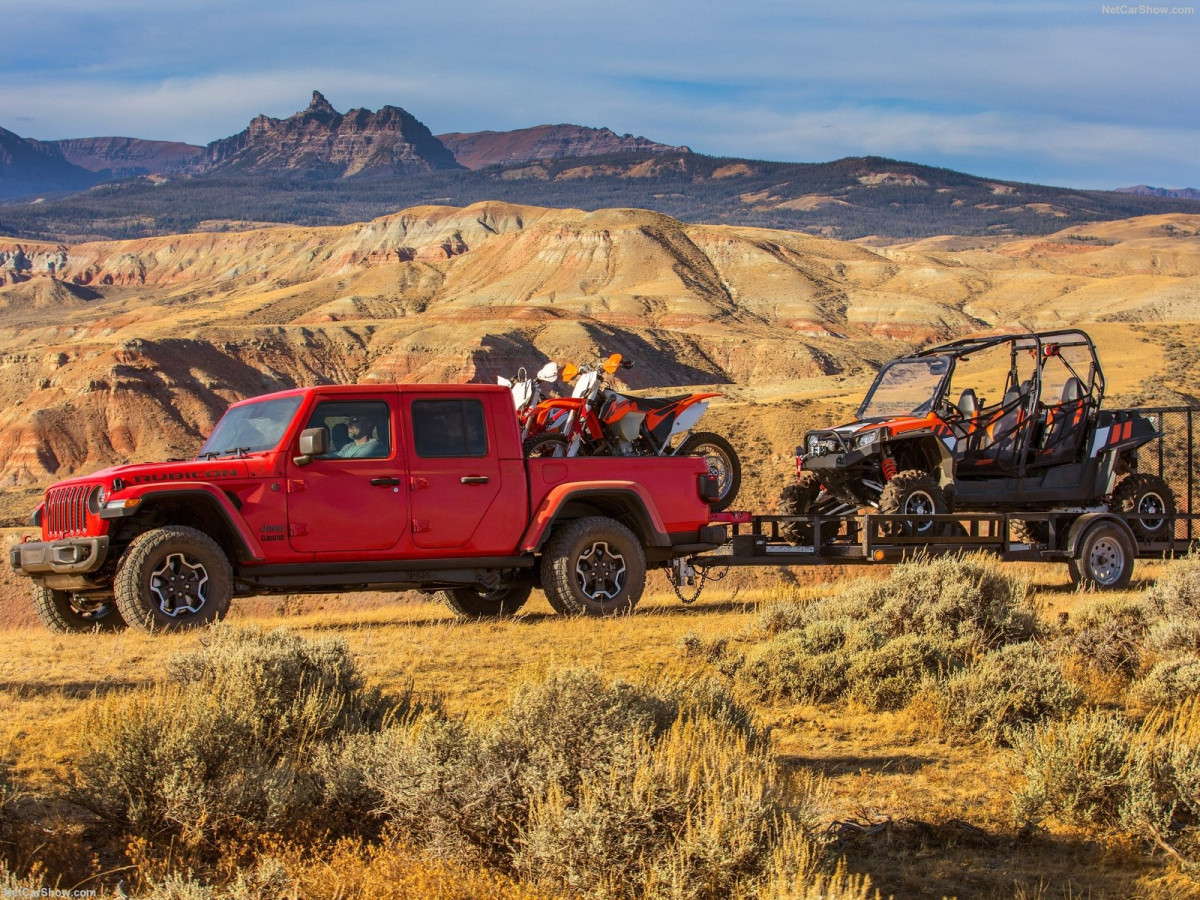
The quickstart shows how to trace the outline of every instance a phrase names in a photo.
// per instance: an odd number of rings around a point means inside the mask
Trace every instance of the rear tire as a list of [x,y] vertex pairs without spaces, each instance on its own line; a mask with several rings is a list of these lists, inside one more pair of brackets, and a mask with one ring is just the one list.
[[1100,522],[1089,529],[1078,546],[1076,557],[1067,561],[1072,580],[1078,587],[1100,590],[1127,588],[1132,576],[1135,556],[1135,548],[1127,533],[1120,527],[1110,522]]
[[232,570],[226,554],[213,539],[199,530],[184,526],[168,526],[144,532],[132,541],[119,562],[114,586],[117,605],[125,622],[148,631],[185,629],[218,621],[228,610],[232,595]]
[[741,469],[740,460],[733,446],[724,438],[716,434],[708,432],[697,432],[690,435],[680,446],[676,456],[697,456],[705,458],[710,473],[716,478],[718,485],[718,498],[710,504],[711,511],[718,512],[727,509],[734,501],[740,488],[741,478]]
[[640,599],[645,588],[646,564],[641,543],[631,530],[614,520],[600,515],[570,521],[556,528],[546,548],[542,561],[543,587],[552,607],[561,614],[613,615],[632,610]]
[[897,474],[890,480],[881,493],[879,503],[879,511],[884,514],[913,516],[910,520],[888,523],[887,529],[891,534],[931,537],[936,533],[933,520],[915,518],[920,515],[943,514],[949,510],[944,494],[933,477],[919,470],[907,470]]
[[470,587],[448,589],[440,592],[441,599],[459,618],[476,619],[499,618],[514,614],[527,602],[534,588],[533,581],[523,580],[486,592]]
[[33,605],[39,620],[51,631],[58,633],[83,633],[95,631],[109,632],[121,630],[127,627],[113,598],[97,601],[65,591],[51,589],[35,582],[33,589]]
[[1127,515],[1149,515],[1157,518],[1129,519],[1128,524],[1139,541],[1144,542],[1172,541],[1174,534],[1173,518],[1176,510],[1174,494],[1167,482],[1159,476],[1147,474],[1132,474],[1120,480],[1114,489],[1109,507],[1114,512]]

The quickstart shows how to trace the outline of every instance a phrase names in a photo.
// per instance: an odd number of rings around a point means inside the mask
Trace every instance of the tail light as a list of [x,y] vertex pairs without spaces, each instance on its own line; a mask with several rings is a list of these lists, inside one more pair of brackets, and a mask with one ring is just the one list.
[[720,500],[720,490],[718,481],[716,476],[710,473],[705,473],[698,476],[698,488],[701,499],[710,504]]

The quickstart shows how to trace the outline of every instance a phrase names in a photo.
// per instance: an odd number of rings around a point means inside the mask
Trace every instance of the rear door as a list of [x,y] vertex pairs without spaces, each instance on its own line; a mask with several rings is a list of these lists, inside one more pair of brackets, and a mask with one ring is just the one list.
[[412,538],[418,548],[461,551],[463,555],[502,555],[512,550],[524,524],[524,470],[519,481],[501,467],[493,418],[494,406],[488,398],[449,391],[402,394],[408,456]]

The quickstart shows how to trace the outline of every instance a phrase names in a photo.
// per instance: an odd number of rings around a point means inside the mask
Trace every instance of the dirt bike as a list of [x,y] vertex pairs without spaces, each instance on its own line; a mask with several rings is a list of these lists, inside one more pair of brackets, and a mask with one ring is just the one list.
[[511,388],[515,409],[522,428],[522,440],[529,436],[531,424],[530,412],[550,394],[551,386],[558,381],[559,371],[558,364],[550,360],[536,374],[531,380],[523,367],[519,369],[516,378],[511,380],[502,376],[497,378],[498,384]]
[[576,381],[571,397],[544,399],[530,411],[531,424],[525,446],[526,456],[661,456],[676,455],[704,457],[718,485],[718,498],[711,504],[714,512],[728,508],[740,489],[741,469],[737,453],[726,439],[711,432],[690,432],[717,392],[654,398],[629,396],[604,387],[604,377],[633,364],[614,353],[605,360],[579,367],[569,364],[563,370],[563,381]]

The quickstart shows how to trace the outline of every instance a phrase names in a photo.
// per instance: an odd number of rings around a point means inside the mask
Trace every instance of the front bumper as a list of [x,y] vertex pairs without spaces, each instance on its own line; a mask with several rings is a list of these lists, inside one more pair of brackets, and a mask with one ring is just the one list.
[[38,579],[45,579],[52,576],[83,576],[94,572],[101,568],[108,556],[109,540],[107,536],[80,538],[69,538],[44,542],[27,542],[14,545],[10,549],[10,563],[17,572]]

